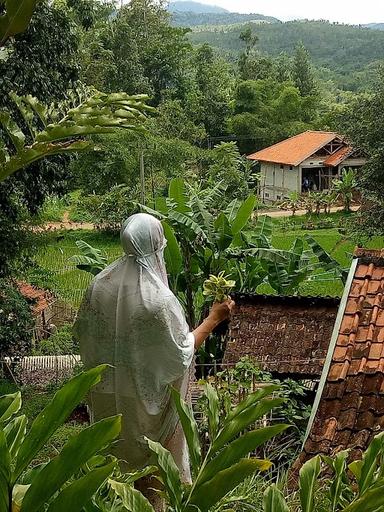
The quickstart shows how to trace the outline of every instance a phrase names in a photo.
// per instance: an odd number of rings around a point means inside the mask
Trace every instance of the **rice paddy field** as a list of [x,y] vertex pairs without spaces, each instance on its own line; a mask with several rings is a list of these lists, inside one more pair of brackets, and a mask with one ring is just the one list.
[[[75,242],[80,239],[84,240],[93,246],[102,250],[110,263],[122,254],[118,236],[94,231],[78,230],[80,231],[53,232],[38,235],[36,261],[41,268],[38,281],[40,286],[45,286],[53,290],[56,294],[74,307],[78,307],[80,303],[84,292],[93,277],[86,272],[78,270],[68,259],[78,252]],[[273,244],[276,248],[289,249],[296,238],[308,233],[329,253],[344,267],[349,267],[355,245],[353,241],[343,238],[337,228],[304,230],[300,228],[303,219],[295,218],[291,222],[281,219],[274,221]],[[299,293],[304,295],[329,296],[341,296],[343,289],[342,283],[338,279],[318,282],[307,282],[302,284]],[[384,237],[377,237],[364,244],[369,248],[384,248]],[[273,293],[272,289],[267,285],[262,285],[256,291],[260,293]],[[32,281],[36,280],[35,276],[31,275]]]

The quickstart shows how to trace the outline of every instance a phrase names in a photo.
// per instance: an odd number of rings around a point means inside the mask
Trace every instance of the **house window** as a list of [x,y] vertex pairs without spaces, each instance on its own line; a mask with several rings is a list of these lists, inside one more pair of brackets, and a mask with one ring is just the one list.
[[284,169],[284,165],[280,165],[280,169]]
[[265,193],[265,197],[268,198],[269,198],[269,193]]
[[290,166],[289,169],[292,170],[293,170],[293,166]]
[[277,195],[277,200],[281,200],[281,196],[279,195]]

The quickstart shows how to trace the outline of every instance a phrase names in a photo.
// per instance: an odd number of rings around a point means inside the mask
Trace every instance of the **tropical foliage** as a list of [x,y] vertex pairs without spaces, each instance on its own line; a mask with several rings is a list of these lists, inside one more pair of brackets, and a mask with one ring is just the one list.
[[15,284],[7,280],[1,279],[0,284],[1,289],[0,294],[0,361],[3,361],[6,356],[12,360],[16,360],[27,354],[31,346],[31,333],[34,323],[31,306],[22,295]]
[[23,0],[17,3],[11,0],[3,0],[1,3],[4,10],[0,16],[0,47],[4,45],[10,37],[14,36],[22,32],[26,29],[33,14],[36,4],[36,0]]
[[142,124],[146,118],[145,113],[153,109],[144,103],[148,98],[142,95],[130,96],[124,93],[109,94],[87,91],[83,94],[72,93],[67,101],[61,103],[57,109],[54,104],[47,108],[35,98],[30,96],[20,97],[16,95],[12,95],[27,128],[27,133],[23,132],[18,125],[7,112],[0,112],[0,120],[2,127],[12,144],[14,150],[10,153],[4,144],[0,151],[0,181],[33,162],[47,156],[69,152],[76,152],[91,148],[90,140],[83,140],[83,136],[99,133],[111,133],[117,128],[123,128],[135,131],[143,130]]
[[81,252],[80,254],[71,256],[68,260],[76,265],[79,270],[83,270],[92,274],[93,275],[97,275],[100,271],[104,269],[107,263],[107,258],[103,255],[101,250],[93,247],[83,240],[79,240],[75,242],[77,247]]
[[191,410],[174,389],[173,394],[179,416],[186,438],[190,455],[193,478],[191,485],[183,485],[180,480],[179,471],[170,453],[159,444],[148,440],[148,444],[155,457],[164,489],[169,511],[180,512],[196,509],[202,512],[208,512],[227,494],[247,477],[257,472],[269,469],[271,465],[270,461],[253,458],[247,458],[248,454],[267,441],[287,429],[289,425],[281,424],[247,430],[264,415],[283,403],[283,399],[270,396],[278,390],[278,386],[270,385],[262,388],[251,394],[230,411],[228,415],[221,421],[219,415],[219,398],[214,388],[208,384],[205,389],[208,402],[209,446],[207,453],[203,454],[200,445],[197,426]]
[[347,170],[344,170],[340,179],[336,179],[333,184],[334,186],[335,194],[342,199],[344,206],[344,210],[347,212],[351,212],[350,208],[353,196],[353,193],[357,186],[357,182],[355,172],[351,169]]
[[[305,463],[301,469],[299,479],[300,488],[299,493],[302,512],[316,512],[316,492],[322,468],[320,463],[324,463],[332,474],[332,479],[326,483],[329,505],[329,510],[333,512],[355,512],[359,511],[374,512],[381,510],[384,505],[384,495],[383,491],[384,485],[381,462],[384,452],[384,447],[383,443],[384,433],[380,433],[373,440],[361,459],[347,464],[349,452],[345,449],[337,454],[333,458],[326,456],[316,456]],[[265,491],[264,500],[264,512],[289,512],[290,509],[282,493],[274,483]]]
[[236,260],[230,257],[228,250],[229,246],[243,245],[241,233],[250,218],[254,208],[256,200],[255,196],[251,195],[244,201],[233,200],[228,206],[227,211],[217,211],[215,206],[225,190],[225,186],[221,182],[213,188],[195,189],[189,186],[180,178],[174,178],[170,183],[167,198],[161,197],[157,198],[154,209],[139,205],[142,209],[157,216],[162,221],[168,244],[165,252],[165,256],[168,270],[171,275],[171,287],[179,296],[186,308],[189,324],[194,327],[200,315],[201,308],[203,304],[202,289],[203,281],[213,274],[217,274],[223,271],[229,275],[233,274],[232,266],[237,266]]
[[1,454],[0,509],[5,512],[37,512],[43,510],[51,511],[71,510],[81,512],[91,498],[111,474],[116,466],[116,460],[112,458],[94,458],[97,453],[115,439],[120,431],[120,417],[116,416],[104,419],[86,428],[68,441],[60,453],[47,463],[32,467],[30,465],[40,450],[56,430],[66,419],[75,407],[85,396],[91,387],[99,382],[107,366],[103,365],[78,375],[65,384],[55,395],[51,402],[38,415],[28,429],[26,415],[17,415],[21,407],[21,393],[17,392],[0,398],[0,448]]

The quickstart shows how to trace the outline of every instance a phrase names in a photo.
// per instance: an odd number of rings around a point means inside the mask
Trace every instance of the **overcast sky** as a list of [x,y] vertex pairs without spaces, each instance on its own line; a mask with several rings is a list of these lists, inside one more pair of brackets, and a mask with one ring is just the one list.
[[231,11],[244,13],[251,12],[274,16],[284,21],[286,20],[302,18],[315,19],[324,19],[352,24],[359,24],[384,22],[384,0],[197,0],[203,3],[219,5]]

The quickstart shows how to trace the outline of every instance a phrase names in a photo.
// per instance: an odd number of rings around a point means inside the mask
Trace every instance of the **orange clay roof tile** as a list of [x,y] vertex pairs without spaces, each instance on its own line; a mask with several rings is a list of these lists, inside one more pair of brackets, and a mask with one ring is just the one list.
[[296,166],[315,153],[324,146],[336,138],[342,139],[337,133],[321,131],[307,131],[280,142],[250,155],[247,158],[251,160],[259,161],[263,161],[288,165]]
[[344,160],[353,152],[353,148],[350,146],[345,146],[329,156],[324,162],[324,165],[328,167],[336,167]]
[[35,316],[39,315],[42,311],[46,309],[53,300],[53,296],[46,290],[35,287],[30,284],[23,282],[17,282],[17,286],[20,292],[24,297],[27,301],[31,303],[32,311]]
[[[384,279],[384,251],[365,250],[359,249],[354,254],[359,258],[343,314],[344,313],[335,346],[333,350],[331,363],[313,423],[304,446],[304,450],[297,462],[296,469],[315,453],[325,453],[330,454],[337,450],[347,448],[360,448],[351,452],[351,458],[358,457],[367,446],[375,433],[384,428],[384,293],[383,289]],[[324,445],[323,439],[330,441],[327,449]],[[330,423],[333,427],[336,421],[336,429],[329,428]]]

